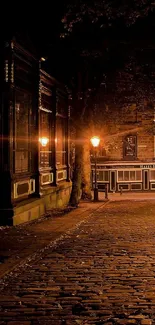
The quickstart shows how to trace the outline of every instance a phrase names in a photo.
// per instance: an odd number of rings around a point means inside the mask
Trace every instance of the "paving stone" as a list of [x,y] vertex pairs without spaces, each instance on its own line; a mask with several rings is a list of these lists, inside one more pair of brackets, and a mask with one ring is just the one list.
[[141,324],[144,325],[152,325],[152,323],[153,325],[152,320],[148,319],[143,319],[142,321],[141,319]]
[[[91,216],[88,220],[73,231],[55,246],[44,251],[25,267],[21,268],[5,279],[6,285],[0,292],[0,317],[5,325],[22,325],[39,325],[66,324],[66,325],[83,324],[107,324],[126,325],[131,324],[140,325],[153,325],[152,319],[155,319],[155,249],[154,222],[155,208],[150,200],[149,202],[139,202],[137,208],[137,202],[130,202],[130,206],[124,202],[110,203],[105,207]],[[150,212],[150,205],[153,212]]]
[[5,301],[10,301],[10,302],[14,301],[18,301],[21,299],[17,296],[6,296],[8,295],[4,296],[6,295],[1,295],[0,298],[0,304],[2,300],[2,302]]
[[11,321],[6,324],[8,325],[31,325],[31,322],[27,321]]

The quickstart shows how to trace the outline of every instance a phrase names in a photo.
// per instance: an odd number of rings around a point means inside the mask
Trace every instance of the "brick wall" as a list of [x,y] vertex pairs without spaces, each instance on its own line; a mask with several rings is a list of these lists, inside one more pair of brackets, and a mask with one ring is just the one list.
[[105,158],[108,160],[123,160],[123,145],[125,136],[129,135],[136,135],[137,139],[136,152],[137,150],[137,160],[150,160],[154,158],[154,124],[153,117],[154,119],[154,114],[153,110],[147,108],[143,108],[140,110],[136,110],[136,106],[132,105],[131,107],[126,109],[120,110],[119,115],[117,111],[117,118],[111,113],[111,120],[106,120],[106,126],[103,125],[103,133],[102,137],[106,140],[103,141],[103,146],[105,146],[106,156]]

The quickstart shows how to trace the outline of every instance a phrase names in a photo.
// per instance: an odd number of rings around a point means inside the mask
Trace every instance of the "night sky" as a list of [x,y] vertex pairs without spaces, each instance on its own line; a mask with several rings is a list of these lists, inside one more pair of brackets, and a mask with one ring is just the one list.
[[19,35],[23,38],[27,37],[31,39],[37,49],[37,50],[44,51],[46,46],[53,42],[59,37],[61,21],[61,17],[63,13],[64,9],[63,2],[59,0],[55,1],[42,1],[34,3],[33,1],[19,2],[15,1],[10,3],[9,5],[4,3],[1,13],[6,14],[5,18],[1,24],[2,28],[1,31],[1,35],[13,35],[11,34]]
[[143,18],[138,20],[133,26],[127,27],[124,26],[124,22],[120,20],[115,22],[113,28],[107,29],[104,35],[94,31],[94,26],[81,26],[78,31],[73,33],[69,40],[64,40],[60,39],[60,33],[63,27],[61,21],[64,11],[64,1],[58,0],[48,2],[46,1],[35,3],[31,1],[17,3],[15,2],[9,4],[9,11],[8,8],[8,4],[4,5],[3,9],[5,25],[1,20],[1,33],[4,38],[8,35],[15,35],[20,40],[24,40],[24,43],[27,47],[34,48],[39,56],[46,56],[48,59],[45,64],[45,69],[60,79],[67,71],[71,71],[74,67],[81,50],[85,48],[89,51],[90,49],[94,48],[95,50],[101,47],[107,47],[109,60],[111,60],[109,66],[114,66],[118,52],[118,47],[121,49],[120,43],[136,43],[137,41],[142,43],[142,47],[149,42],[154,46],[155,44],[155,11],[149,13],[148,17]]

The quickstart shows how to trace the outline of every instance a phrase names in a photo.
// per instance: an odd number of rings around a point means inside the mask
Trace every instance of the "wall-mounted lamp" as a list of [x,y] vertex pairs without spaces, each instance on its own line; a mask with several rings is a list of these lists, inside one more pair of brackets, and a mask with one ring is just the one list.
[[43,137],[39,138],[39,140],[40,144],[44,147],[48,144],[49,140],[47,137]]
[[47,58],[41,57],[40,61],[44,61],[43,62],[47,60],[45,59]]

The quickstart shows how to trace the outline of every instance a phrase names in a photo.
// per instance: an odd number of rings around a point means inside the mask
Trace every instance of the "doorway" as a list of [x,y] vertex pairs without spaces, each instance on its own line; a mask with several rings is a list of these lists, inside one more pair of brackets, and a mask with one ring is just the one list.
[[144,170],[143,173],[143,189],[145,190],[149,190],[149,177],[148,170]]
[[116,171],[110,171],[110,191],[115,192],[116,190]]

